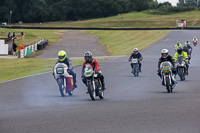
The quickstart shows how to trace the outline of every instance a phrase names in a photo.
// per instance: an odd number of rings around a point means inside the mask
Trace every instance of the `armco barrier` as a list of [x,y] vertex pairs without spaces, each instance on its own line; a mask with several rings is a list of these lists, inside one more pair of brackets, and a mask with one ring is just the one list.
[[[48,40],[41,39],[40,41],[32,45],[30,45],[26,47],[25,48],[25,49],[19,51],[18,58],[24,58],[26,56],[30,56],[30,53],[36,51],[37,50],[41,50],[46,47],[47,44],[48,46]],[[27,52],[28,50],[28,54]]]

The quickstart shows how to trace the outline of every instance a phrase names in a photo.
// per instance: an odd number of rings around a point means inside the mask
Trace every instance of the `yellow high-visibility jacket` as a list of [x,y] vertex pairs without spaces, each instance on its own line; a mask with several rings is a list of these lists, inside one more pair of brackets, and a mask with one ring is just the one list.
[[[185,61],[188,61],[188,56],[186,52],[182,52],[182,56],[183,57]],[[177,51],[174,55],[174,62],[176,62],[178,57],[180,57],[181,56],[180,53],[179,55]]]
[[[193,38],[193,42],[195,39],[196,38]],[[197,41],[198,41],[197,37],[196,40]]]
[[175,49],[179,48],[177,47],[182,47],[182,44],[179,43],[179,45],[175,44]]

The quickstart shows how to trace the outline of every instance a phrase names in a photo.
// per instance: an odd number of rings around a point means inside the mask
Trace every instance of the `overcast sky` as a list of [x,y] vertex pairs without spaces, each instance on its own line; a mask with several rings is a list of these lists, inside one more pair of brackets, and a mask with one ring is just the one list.
[[176,3],[178,3],[178,0],[156,0],[159,2],[164,2],[168,1],[169,2],[174,6],[176,6]]

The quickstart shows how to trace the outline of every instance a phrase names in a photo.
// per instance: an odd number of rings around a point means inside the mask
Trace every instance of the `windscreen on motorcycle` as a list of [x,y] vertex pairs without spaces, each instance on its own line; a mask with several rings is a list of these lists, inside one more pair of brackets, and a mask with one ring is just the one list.
[[93,68],[90,64],[86,64],[85,67],[84,72],[84,76],[87,77],[91,77],[93,73]]
[[68,67],[66,64],[62,63],[59,63],[55,65],[54,70],[56,73],[57,74],[64,74],[65,68],[67,71]]
[[177,62],[180,64],[182,64],[183,60],[184,61],[182,56],[180,56],[179,58],[178,56]]
[[162,62],[160,66],[161,71],[164,72],[169,72],[171,70],[172,66],[172,64],[168,61],[164,61],[166,62]]

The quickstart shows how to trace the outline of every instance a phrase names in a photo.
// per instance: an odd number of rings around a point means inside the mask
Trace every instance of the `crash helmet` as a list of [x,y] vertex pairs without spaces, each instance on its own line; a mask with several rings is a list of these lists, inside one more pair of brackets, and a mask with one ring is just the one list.
[[168,49],[162,49],[161,51],[161,55],[163,58],[167,58],[169,52]]
[[180,46],[180,43],[178,41],[177,46]]
[[183,50],[183,48],[182,47],[178,47],[177,50],[178,54],[181,54]]
[[91,63],[92,59],[92,53],[89,51],[87,51],[86,53],[85,51],[84,58],[87,63]]
[[58,57],[59,61],[62,61],[66,59],[67,55],[67,53],[63,50],[62,50],[58,52]]
[[134,48],[133,50],[134,54],[138,54],[138,48]]

